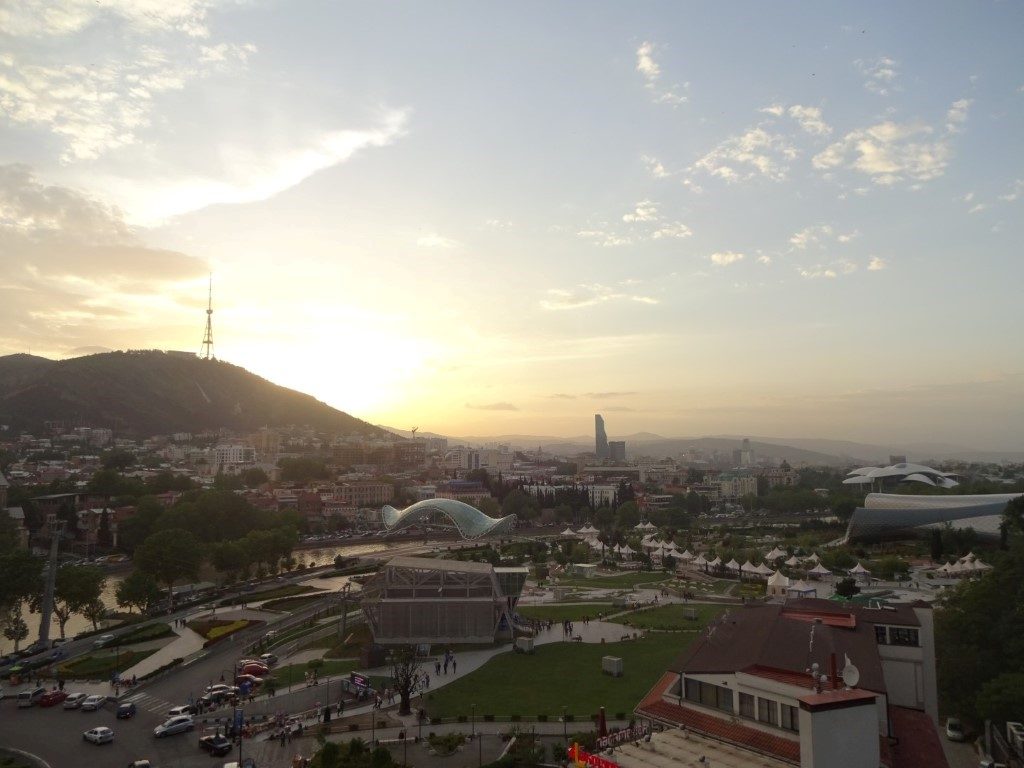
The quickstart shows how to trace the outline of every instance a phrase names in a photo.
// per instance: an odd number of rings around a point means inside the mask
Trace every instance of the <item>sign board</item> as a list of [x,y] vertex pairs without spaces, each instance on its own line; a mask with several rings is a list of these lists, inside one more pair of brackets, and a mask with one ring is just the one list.
[[234,732],[238,735],[241,731],[244,725],[244,710],[239,707],[235,707],[233,715],[233,720]]
[[370,688],[370,682],[368,677],[353,672],[349,674],[351,683],[360,688]]
[[608,736],[597,738],[597,744],[599,748],[604,749],[619,744],[631,741],[635,741],[645,737],[650,734],[651,730],[649,725],[636,724],[631,728],[627,728],[611,733]]
[[568,755],[571,762],[578,768],[619,768],[618,764],[599,755],[588,753],[574,743],[568,750]]

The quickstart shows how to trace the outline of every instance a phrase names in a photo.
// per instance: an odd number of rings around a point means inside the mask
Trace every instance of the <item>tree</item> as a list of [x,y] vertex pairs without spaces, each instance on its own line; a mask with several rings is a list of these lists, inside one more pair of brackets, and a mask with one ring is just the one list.
[[5,615],[0,616],[0,623],[3,627],[3,636],[14,643],[14,652],[18,651],[20,642],[24,640],[28,637],[29,631],[27,624],[21,614],[21,605],[20,603],[15,607],[5,612]]
[[1003,673],[985,683],[978,693],[976,703],[976,714],[979,719],[991,720],[1001,723],[1015,720],[1024,710],[1024,672],[1016,671]]
[[107,612],[107,606],[98,598],[85,604],[81,610],[82,615],[92,623],[94,631],[99,629],[99,621],[103,619]]
[[126,607],[131,612],[132,608],[138,608],[141,614],[160,599],[160,589],[152,575],[136,570],[127,576],[118,586],[116,590],[116,599],[119,606]]
[[620,504],[616,511],[616,523],[619,528],[631,528],[638,524],[640,520],[640,515],[638,506],[633,500]]
[[860,589],[853,578],[845,578],[836,583],[835,588],[835,593],[843,597],[850,598],[859,593]]
[[930,554],[932,563],[938,562],[942,559],[943,551],[941,530],[933,528],[930,534]]
[[520,488],[515,488],[506,495],[502,502],[501,511],[502,516],[506,516],[512,514],[516,515],[518,519],[526,521],[531,520],[537,516],[538,511],[536,500],[532,497],[528,495]]
[[168,529],[154,533],[135,551],[134,561],[137,569],[152,576],[158,583],[166,586],[170,603],[173,608],[173,584],[181,578],[196,578],[202,559],[202,551],[199,543],[190,531],[181,529]]
[[106,583],[106,575],[102,569],[92,566],[65,566],[57,571],[55,583],[53,613],[57,618],[61,639],[65,638],[65,627],[72,614],[84,612],[91,603],[98,601]]
[[409,715],[411,711],[410,704],[411,695],[420,678],[420,664],[413,646],[402,646],[392,651],[391,664],[391,675],[396,690],[399,694],[400,700],[399,716]]

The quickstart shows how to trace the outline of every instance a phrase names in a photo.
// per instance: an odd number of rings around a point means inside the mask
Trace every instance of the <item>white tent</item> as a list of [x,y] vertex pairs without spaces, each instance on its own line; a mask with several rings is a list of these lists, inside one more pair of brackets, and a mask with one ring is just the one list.
[[962,563],[975,561],[976,557],[973,552],[969,552],[968,554],[960,558],[958,562]]
[[832,575],[830,570],[826,568],[822,565],[819,562],[815,567],[808,571],[808,575],[817,577],[826,576]]
[[951,570],[952,564],[947,562],[942,565],[936,568],[936,572],[947,573]]
[[791,567],[795,567],[801,564],[801,560],[794,555],[785,561],[784,564]]
[[771,596],[785,596],[790,585],[790,579],[777,570],[769,576],[767,583],[767,594]]
[[673,551],[678,551],[677,545],[673,542],[669,542],[665,545],[665,549]]
[[578,533],[583,535],[596,534],[600,531],[593,526],[588,524],[589,525],[582,527],[584,528],[579,529]]
[[756,567],[756,570],[759,575],[766,576],[773,574],[773,569],[769,567],[766,564],[762,563]]
[[641,543],[642,548],[652,550],[660,548],[661,544],[656,540],[652,538],[645,538]]
[[950,575],[962,575],[966,569],[965,568],[965,564],[958,561],[949,567],[947,573]]
[[800,579],[790,584],[787,590],[787,596],[797,597],[816,596],[817,594],[817,588]]
[[686,550],[679,555],[679,559],[687,561],[691,560],[695,557],[687,550]]
[[611,550],[615,553],[620,553],[621,549],[620,545],[616,544]]
[[635,550],[631,548],[627,545],[622,546],[620,550],[619,549],[620,554],[625,555],[630,555],[635,554]]
[[775,546],[765,557],[765,561],[773,561],[782,558],[786,556],[786,552],[782,550]]
[[758,574],[757,568],[748,560],[741,566],[741,573],[743,574],[754,575]]
[[820,559],[818,555],[814,552],[813,554],[806,558],[804,558],[808,561],[816,563],[820,563]]
[[708,566],[712,568],[716,568],[720,566],[722,562],[720,557],[716,556],[714,560],[708,562]]
[[657,530],[657,526],[656,526],[649,521],[648,521],[644,523],[644,528],[649,531],[653,531]]
[[569,527],[566,528],[566,529],[562,531],[561,535],[564,536],[575,536],[577,535],[575,531],[574,531]]
[[694,566],[702,567],[707,566],[708,562],[702,554],[698,554],[692,562]]
[[849,570],[849,574],[854,575],[870,575],[870,571],[863,566],[859,561],[856,566]]
[[725,564],[725,568],[730,571],[738,572],[740,568],[740,564],[734,559],[732,559],[727,563]]

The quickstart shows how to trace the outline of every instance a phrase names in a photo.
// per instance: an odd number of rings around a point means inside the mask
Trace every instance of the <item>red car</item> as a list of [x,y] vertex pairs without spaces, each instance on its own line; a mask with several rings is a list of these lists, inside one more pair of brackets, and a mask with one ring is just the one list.
[[68,697],[68,693],[64,691],[55,689],[47,692],[39,699],[38,704],[41,707],[47,707],[54,706],[63,702]]
[[262,679],[256,676],[248,674],[242,674],[237,676],[235,681],[237,685],[241,686],[244,683],[250,683],[254,688],[262,684]]
[[243,666],[240,673],[251,675],[258,677],[264,677],[269,674],[269,670],[267,666],[257,662],[251,662]]

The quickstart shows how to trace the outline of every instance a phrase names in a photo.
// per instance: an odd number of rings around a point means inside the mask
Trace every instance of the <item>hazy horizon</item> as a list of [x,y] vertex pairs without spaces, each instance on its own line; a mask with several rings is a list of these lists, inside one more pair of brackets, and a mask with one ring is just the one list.
[[35,0],[0,10],[0,255],[0,354],[29,351],[56,359],[96,347],[200,350],[209,273],[213,273],[216,356],[374,423],[452,434],[587,434],[594,413],[604,413],[612,433],[779,435],[884,444],[945,443],[989,451],[1020,451],[1024,426],[1024,347],[1019,340],[1024,188],[1023,5],[1004,3],[762,5],[403,3],[380,5],[175,0],[164,3]]

